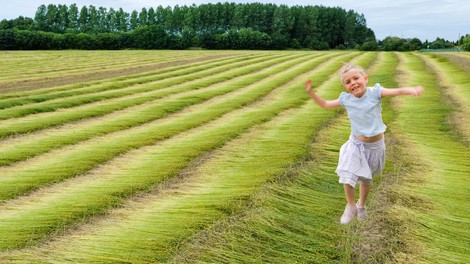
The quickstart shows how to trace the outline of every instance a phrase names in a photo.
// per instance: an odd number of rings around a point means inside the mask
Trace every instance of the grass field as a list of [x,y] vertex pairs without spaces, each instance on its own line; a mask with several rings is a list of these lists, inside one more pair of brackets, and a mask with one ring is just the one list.
[[[470,152],[470,78],[468,54],[398,53],[389,52],[233,51],[37,51],[33,52],[1,52],[0,70],[0,263],[466,263],[470,262]],[[315,105],[304,91],[304,80],[312,79],[316,90],[322,97],[334,99],[343,91],[337,72],[344,62],[356,62],[370,73],[370,85],[378,82],[387,87],[423,85],[427,90],[422,97],[396,97],[383,100],[383,114],[387,127],[387,165],[383,175],[376,177],[368,204],[369,218],[343,227],[338,221],[345,204],[343,190],[334,173],[339,149],[349,136],[349,123],[344,110],[324,110]]]

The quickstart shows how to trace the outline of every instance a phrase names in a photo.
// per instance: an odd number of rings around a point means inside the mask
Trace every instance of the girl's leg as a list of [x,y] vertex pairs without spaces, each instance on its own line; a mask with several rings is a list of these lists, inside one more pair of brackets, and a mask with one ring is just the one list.
[[370,185],[369,184],[361,183],[360,186],[360,192],[359,194],[360,198],[357,205],[361,208],[365,207],[365,203],[370,189]]
[[357,207],[357,215],[359,220],[363,220],[366,219],[367,215],[365,204],[370,188],[370,184],[362,183],[360,185],[360,192],[359,194],[360,198],[358,201],[356,205]]
[[348,184],[343,184],[347,203],[347,204],[353,206],[351,205],[355,205],[355,188]]
[[347,224],[351,222],[355,217],[357,213],[357,208],[354,200],[355,194],[355,190],[351,185],[347,184],[343,184],[346,198],[347,202],[347,204],[342,216],[341,215],[340,223],[343,224]]

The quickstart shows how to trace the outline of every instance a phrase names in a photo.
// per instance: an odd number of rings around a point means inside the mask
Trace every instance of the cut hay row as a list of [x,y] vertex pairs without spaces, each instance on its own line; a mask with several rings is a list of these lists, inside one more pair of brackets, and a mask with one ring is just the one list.
[[[388,97],[382,99],[382,115],[387,128],[385,135],[387,154],[386,165],[382,176],[376,176],[367,202],[368,214],[367,221],[354,223],[344,231],[340,246],[344,253],[342,258],[344,263],[397,263],[397,257],[408,249],[401,240],[404,233],[406,233],[409,227],[402,224],[392,209],[397,204],[397,196],[402,200],[413,195],[394,192],[406,177],[413,174],[412,168],[412,160],[406,145],[402,140],[401,134],[395,127],[394,123],[398,115],[400,97]],[[400,61],[395,53],[381,53],[381,63],[375,67],[369,78],[369,84],[380,83],[385,87],[392,88],[400,86],[396,80],[400,79]]]
[[[237,73],[242,74],[247,70],[242,67],[227,69],[228,66],[222,66],[223,70],[218,68],[201,73],[200,77],[195,73],[189,76],[179,78],[171,77],[171,80],[161,80],[158,85],[147,85],[146,87],[130,88],[141,92],[139,93],[124,92],[129,95],[123,97],[90,103],[73,108],[67,108],[52,112],[41,113],[20,118],[0,121],[2,128],[0,132],[0,138],[11,135],[15,135],[34,131],[71,122],[87,118],[101,116],[112,112],[148,102],[154,100],[179,92],[187,91],[192,89],[196,90],[204,87],[204,85],[208,85],[219,82],[227,77],[236,77]],[[186,86],[180,85],[186,81]],[[236,62],[233,66],[239,66]],[[68,100],[73,102],[73,98]],[[211,72],[216,75],[210,75]]]
[[90,93],[94,93],[122,88],[128,87],[133,85],[149,83],[171,77],[193,73],[214,67],[223,65],[225,63],[230,63],[250,58],[261,57],[263,56],[246,55],[239,58],[222,58],[209,60],[205,60],[200,62],[188,62],[182,65],[165,67],[161,69],[130,75],[123,72],[124,76],[95,81],[75,83],[66,86],[52,87],[27,91],[4,94],[0,96],[0,109],[31,103],[43,102],[49,100],[76,95],[80,95]]
[[[0,90],[8,92],[23,91],[54,86],[64,85],[79,82],[105,79],[107,78],[146,71],[153,69],[158,69],[170,65],[177,65],[189,60],[194,61],[210,59],[216,57],[225,57],[208,55],[204,57],[193,56],[189,55],[189,58],[181,57],[175,54],[175,56],[163,56],[159,58],[156,52],[156,56],[150,55],[149,57],[153,58],[153,62],[148,62],[144,54],[134,57],[138,60],[132,64],[126,63],[126,59],[121,58],[120,62],[114,59],[110,59],[105,57],[95,59],[96,61],[100,59],[107,64],[88,68],[86,62],[91,63],[95,60],[84,60],[83,64],[77,64],[73,59],[61,58],[64,60],[65,68],[61,70],[54,71],[54,60],[45,59],[41,61],[32,60],[32,66],[20,65],[18,71],[24,70],[24,72],[20,72],[13,74],[17,78],[9,78],[3,82],[0,80]],[[52,68],[49,72],[42,72],[45,67]],[[15,69],[15,66],[9,68]],[[86,58],[88,54],[84,54]],[[56,65],[59,62],[55,61]],[[5,62],[11,65],[12,63]]]
[[[470,73],[470,54],[467,52],[453,52],[449,53],[441,53],[431,54],[433,53],[429,54],[434,57],[437,56],[442,58],[446,58],[451,62],[462,69]],[[445,62],[445,59],[441,61]]]
[[[403,64],[401,85],[422,85],[427,88],[426,93],[419,101],[412,98],[402,98],[396,123],[396,127],[405,135],[408,149],[419,164],[418,169],[413,177],[405,179],[398,192],[414,194],[410,200],[405,199],[399,200],[393,209],[395,214],[401,217],[402,224],[408,227],[407,231],[401,238],[410,249],[397,255],[398,261],[413,263],[464,263],[468,261],[470,254],[469,248],[470,242],[470,213],[468,205],[470,189],[468,183],[470,154],[467,146],[454,136],[448,121],[452,109],[450,103],[442,93],[443,87],[439,87],[438,74],[428,67],[422,57],[410,54],[399,54]],[[441,70],[448,69],[445,64]]]
[[[115,229],[92,223],[82,230],[97,229],[87,235],[103,233],[89,242],[83,237],[67,236],[68,244],[73,246],[75,252],[82,250],[88,251],[87,255],[95,261],[129,261],[133,262],[159,260],[167,258],[172,249],[171,245],[175,245],[188,234],[196,232],[218,218],[223,217],[246,196],[268,179],[283,170],[292,161],[300,158],[305,151],[305,142],[300,141],[292,146],[279,139],[280,135],[286,134],[293,139],[307,132],[303,137],[308,141],[312,126],[319,126],[335,112],[326,112],[310,122],[305,122],[305,118],[311,114],[310,109],[297,108],[305,103],[306,99],[303,87],[295,77],[302,76],[302,80],[310,76],[317,76],[319,84],[329,79],[337,70],[341,63],[357,54],[348,54],[331,59],[312,72],[310,63],[299,64],[290,71],[286,71],[279,78],[286,81],[273,80],[272,84],[282,85],[261,101],[239,110],[230,112],[222,118],[172,138],[159,144],[132,153],[133,158],[124,166],[115,166],[131,158],[126,157],[104,166],[98,173],[99,177],[72,184],[63,190],[86,199],[83,203],[87,205],[102,203],[106,196],[111,196],[109,201],[116,201],[116,191],[131,187],[139,190],[137,180],[146,177],[151,181],[176,176],[195,159],[208,152],[227,144],[228,149],[247,145],[236,142],[226,144],[227,141],[242,135],[242,141],[261,136],[266,139],[252,142],[260,147],[253,146],[251,157],[245,148],[235,150],[238,156],[245,157],[253,163],[247,163],[238,171],[233,169],[226,179],[212,174],[186,177],[191,181],[183,180],[184,188],[173,193],[170,188],[165,191],[169,193],[156,201],[151,199],[124,209],[130,218],[118,213],[111,221],[118,220],[118,225],[129,225],[129,232],[115,233]],[[55,212],[59,206],[63,206],[76,198],[67,198],[63,192],[54,188],[56,192],[47,194],[42,206],[51,206],[55,203],[56,209],[42,212]],[[92,261],[80,253],[66,252],[71,249],[64,246],[64,250],[54,250],[53,254],[65,253],[63,261]],[[277,145],[286,145],[285,158],[278,158],[270,150]],[[48,256],[46,252],[35,248],[35,257],[44,254],[53,259],[62,259],[57,256]],[[289,133],[292,124],[298,125],[298,133]],[[137,249],[135,242],[136,237],[145,240]],[[134,247],[135,254],[124,253],[128,247]],[[255,172],[244,175],[243,171],[251,168]],[[374,58],[373,53],[366,56],[370,61]],[[223,155],[227,152],[222,147],[219,154]],[[102,197],[99,202],[92,197]],[[259,157],[265,152],[266,159]],[[94,243],[94,247],[90,248],[88,243]],[[251,128],[251,133],[242,134]],[[231,168],[224,166],[228,173]],[[156,193],[157,198],[164,193]],[[271,123],[261,124],[272,119]],[[273,164],[274,159],[279,165]],[[52,204],[51,197],[56,201]],[[157,221],[153,226],[152,221]]]
[[234,58],[224,61],[219,61],[215,63],[192,68],[189,71],[164,74],[160,77],[152,76],[145,79],[138,79],[130,83],[126,81],[115,83],[98,88],[94,87],[87,89],[86,94],[81,91],[77,92],[61,93],[61,97],[56,99],[52,98],[50,99],[42,95],[37,103],[34,97],[34,101],[28,104],[24,102],[19,103],[20,106],[0,110],[0,119],[16,118],[38,113],[54,111],[61,108],[69,108],[80,105],[108,99],[116,98],[155,90],[201,78],[205,76],[212,76],[240,66],[250,59],[242,56],[241,58]]
[[98,71],[102,71],[116,69],[123,69],[168,61],[178,59],[194,58],[200,56],[210,56],[210,52],[200,52],[196,53],[167,51],[168,52],[136,51],[119,52],[113,51],[101,51],[97,52],[89,51],[72,51],[50,52],[43,52],[38,56],[38,52],[16,51],[2,54],[2,61],[0,65],[4,64],[9,66],[4,69],[0,75],[0,85],[13,80],[20,81],[48,78],[52,78],[67,74],[71,75],[76,74],[85,74],[91,70]]
[[[339,118],[331,119],[327,126],[309,127],[315,139],[309,149],[312,160],[305,161],[299,165],[278,173],[272,182],[267,183],[250,197],[250,202],[244,210],[237,211],[194,236],[189,236],[173,252],[169,252],[170,263],[331,263],[340,263],[341,259],[347,260],[347,248],[340,243],[344,240],[345,231],[338,223],[338,217],[341,213],[344,206],[344,195],[333,172],[337,166],[338,148],[349,135],[349,126],[346,115],[341,114]],[[312,111],[325,111],[316,107],[306,106],[305,110],[309,112],[309,119]],[[282,144],[282,150],[293,141],[280,143],[277,147]],[[300,146],[294,145],[305,151],[305,145]],[[235,160],[243,160],[243,156]]]
[[[460,136],[467,146],[470,146],[470,88],[470,73],[450,62],[436,55],[427,54],[428,56],[421,55],[420,58],[425,60],[427,64],[437,73],[437,79],[439,80],[439,84],[444,95],[449,96],[450,103],[452,106],[451,126],[453,126],[457,131],[458,136]],[[470,63],[470,57],[468,57],[468,63]]]
[[[239,100],[233,99],[223,105],[211,108],[204,107],[205,111],[198,116],[191,113],[185,116],[186,122],[167,121],[174,129],[159,125],[142,128],[132,133],[128,131],[104,138],[82,143],[67,150],[63,150],[38,157],[35,164],[28,169],[20,168],[6,168],[12,177],[6,177],[12,182],[1,185],[15,187],[10,191],[10,195],[21,188],[32,184],[44,184],[45,182],[56,181],[85,172],[98,164],[131,148],[136,144],[153,143],[163,138],[152,138],[155,134],[178,133],[180,128],[184,131],[190,120],[199,120],[207,116],[220,116],[222,110],[230,115],[173,137],[156,145],[134,151],[129,154],[108,163],[88,174],[80,177],[79,182],[70,185],[65,182],[63,189],[45,188],[46,196],[38,201],[32,193],[33,203],[26,201],[23,206],[6,204],[0,221],[5,223],[23,221],[22,225],[13,225],[0,231],[4,240],[0,247],[5,248],[21,247],[37,242],[62,226],[69,225],[86,217],[104,213],[106,209],[122,202],[123,198],[145,190],[165,179],[174,176],[191,161],[204,153],[222,145],[228,140],[245,131],[252,126],[269,120],[281,111],[294,107],[305,100],[302,93],[289,94],[288,87],[284,85],[300,74],[306,72],[325,59],[308,60],[308,56],[305,62],[297,64],[282,74],[261,82],[258,86],[275,94],[281,94],[285,100],[263,100],[263,107],[254,107],[233,111],[234,105],[244,106],[246,98],[252,91],[238,94]],[[322,68],[322,72],[335,71],[341,60],[356,54],[343,54],[334,60],[329,60]],[[45,174],[37,175],[38,170]],[[27,224],[27,219],[34,220]]]
[[[65,150],[60,149],[26,161],[13,166],[1,168],[1,172],[4,176],[0,181],[5,184],[5,189],[0,190],[0,199],[26,192],[48,182],[56,182],[85,172],[100,163],[106,161],[115,156],[130,150],[151,144],[202,124],[253,101],[263,96],[276,88],[278,84],[284,82],[296,73],[295,68],[284,75],[279,75],[275,78],[262,80],[274,72],[265,72],[265,76],[260,78],[262,82],[232,95],[231,93],[224,99],[205,104],[194,112],[184,112],[179,116],[145,124],[128,129],[123,129],[114,133],[97,137],[69,147]],[[309,56],[304,56],[285,63],[284,67],[274,65],[274,70],[281,71],[302,61],[314,65],[329,58],[320,58],[316,60],[308,60],[316,57],[316,53]],[[187,102],[178,100],[169,100],[168,106],[172,107],[179,104],[185,106]],[[45,175],[35,176],[38,170],[42,171]],[[6,189],[13,188],[17,193],[13,194]],[[35,178],[34,183],[29,179]],[[246,84],[247,79],[241,81]],[[255,75],[255,79],[260,77]]]
[[[271,60],[262,60],[261,62],[246,60],[252,64],[245,67],[238,67],[207,79],[188,82],[184,85],[173,90],[162,93],[155,92],[150,95],[127,99],[131,104],[147,99],[146,103],[107,114],[99,118],[85,120],[56,128],[48,129],[7,140],[0,142],[0,165],[8,165],[63,146],[76,143],[93,137],[102,136],[109,133],[127,129],[153,121],[190,106],[235,91],[240,92],[243,87],[254,87],[246,85],[256,82],[287,69],[293,65],[300,63],[311,58],[297,55],[278,58],[274,56]],[[105,112],[106,109],[119,110],[119,107],[107,107],[106,103],[102,103],[95,106],[96,111]],[[111,101],[122,108],[123,99]],[[150,101],[155,95],[160,96],[169,95],[161,99]],[[68,113],[78,114],[80,109],[69,109]],[[86,108],[85,113],[90,114],[93,110]],[[256,97],[246,96],[247,101]],[[41,121],[35,116],[34,120]],[[257,96],[253,90],[251,94]],[[221,101],[216,103],[220,105]]]
[[[281,174],[272,184],[268,184],[256,195],[249,209],[220,222],[196,237],[188,240],[174,256],[171,263],[246,263],[250,262],[281,263],[289,262],[294,263],[338,263],[342,260],[346,263],[352,259],[350,245],[344,235],[352,235],[348,227],[342,228],[338,223],[338,217],[344,207],[344,195],[334,172],[337,162],[339,148],[349,136],[349,125],[347,117],[344,113],[329,121],[326,125],[310,130],[313,135],[309,135],[307,142],[313,137],[313,141],[309,147],[309,158],[297,166],[292,168]],[[392,53],[381,53],[369,69],[372,78],[386,70],[394,70],[394,57]],[[327,98],[335,98],[343,89],[335,82],[330,82],[324,89]],[[322,112],[326,114],[331,111],[318,108],[314,103],[306,105],[305,120],[313,118],[312,113]],[[380,79],[384,86],[390,86],[388,79]],[[358,62],[362,67],[368,68],[366,61]],[[338,76],[332,76],[334,81]]]
[[[371,263],[465,263],[470,257],[470,213],[467,208],[469,188],[466,181],[470,173],[468,144],[463,123],[467,116],[468,74],[450,61],[431,54],[404,53],[288,52],[241,52],[236,56],[231,55],[124,76],[16,94],[16,99],[40,97],[41,90],[59,97],[46,99],[58,102],[80,96],[106,86],[113,91],[151,83],[153,77],[159,84],[180,74],[191,75],[190,65],[224,67],[220,62],[230,62],[232,67],[211,75],[209,69],[199,68],[205,75],[174,85],[63,109],[0,121],[0,125],[27,119],[36,128],[29,130],[11,124],[11,132],[0,141],[0,161],[6,166],[0,167],[0,263]],[[336,98],[342,90],[337,72],[343,63],[351,60],[366,68],[370,73],[369,85],[379,82],[387,88],[402,85],[423,85],[427,92],[420,98],[405,97],[385,98],[382,112],[387,125],[387,165],[383,176],[375,178],[372,192],[368,202],[369,216],[368,221],[342,226],[337,222],[344,206],[344,194],[334,173],[339,148],[349,135],[348,120],[343,110],[324,110],[315,105],[304,92],[303,81],[312,79],[318,93],[327,98]],[[104,110],[101,114],[72,119],[42,127],[41,123],[54,116],[73,117],[73,112],[86,113],[85,109]],[[119,87],[111,87],[115,81]]]
[[[198,70],[205,69],[203,66],[209,62],[215,63],[226,60],[231,60],[235,56],[219,56],[197,57],[194,59],[176,60],[170,60],[166,62],[156,64],[152,67],[141,72],[137,71],[133,72],[132,69],[124,69],[116,76],[104,77],[99,80],[89,81],[85,78],[76,80],[69,84],[60,86],[53,83],[44,88],[39,88],[23,91],[17,91],[0,95],[1,103],[6,105],[7,99],[15,98],[19,97],[24,100],[28,99],[32,102],[38,102],[66,96],[70,93],[86,93],[91,91],[104,91],[108,89],[115,89],[141,83],[153,81],[152,77],[160,76],[163,80],[162,74],[170,74],[170,76],[174,76],[178,75],[178,70],[180,75],[193,72],[190,68],[194,67]],[[241,54],[237,57],[259,57],[266,56],[265,54]],[[89,76],[95,72],[91,71],[88,74]]]

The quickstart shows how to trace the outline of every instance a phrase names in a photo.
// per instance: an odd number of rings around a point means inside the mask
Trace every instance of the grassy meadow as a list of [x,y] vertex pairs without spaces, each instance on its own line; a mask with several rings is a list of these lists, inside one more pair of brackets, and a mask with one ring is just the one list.
[[[0,52],[0,259],[0,263],[470,263],[470,124],[470,59],[469,54],[327,51],[26,51]],[[421,85],[427,90],[423,96],[386,98],[383,102],[383,115],[386,125],[387,163],[383,176],[376,176],[368,203],[368,220],[344,226],[338,223],[345,204],[343,189],[335,173],[339,149],[349,136],[349,123],[344,109],[326,110],[315,105],[304,91],[304,81],[311,79],[318,94],[329,99],[337,98],[342,90],[338,70],[346,62],[354,62],[369,71],[369,84],[380,83],[386,88]]]

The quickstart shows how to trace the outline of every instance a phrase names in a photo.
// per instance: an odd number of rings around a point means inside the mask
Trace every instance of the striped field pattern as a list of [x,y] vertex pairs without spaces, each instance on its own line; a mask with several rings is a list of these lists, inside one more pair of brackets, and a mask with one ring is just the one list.
[[[470,121],[470,72],[463,65],[470,63],[470,56],[449,54],[331,51],[195,51],[67,51],[3,52],[0,70],[0,263],[466,263],[470,261]],[[424,85],[426,92],[421,98],[397,97],[383,100],[383,114],[387,127],[387,165],[383,175],[376,178],[368,205],[368,221],[342,226],[338,222],[345,203],[342,188],[334,174],[339,148],[349,136],[349,124],[344,110],[324,110],[315,105],[304,91],[304,81],[311,79],[318,94],[331,100],[343,92],[337,71],[346,62],[353,62],[368,70],[371,84],[378,82],[387,87]]]

